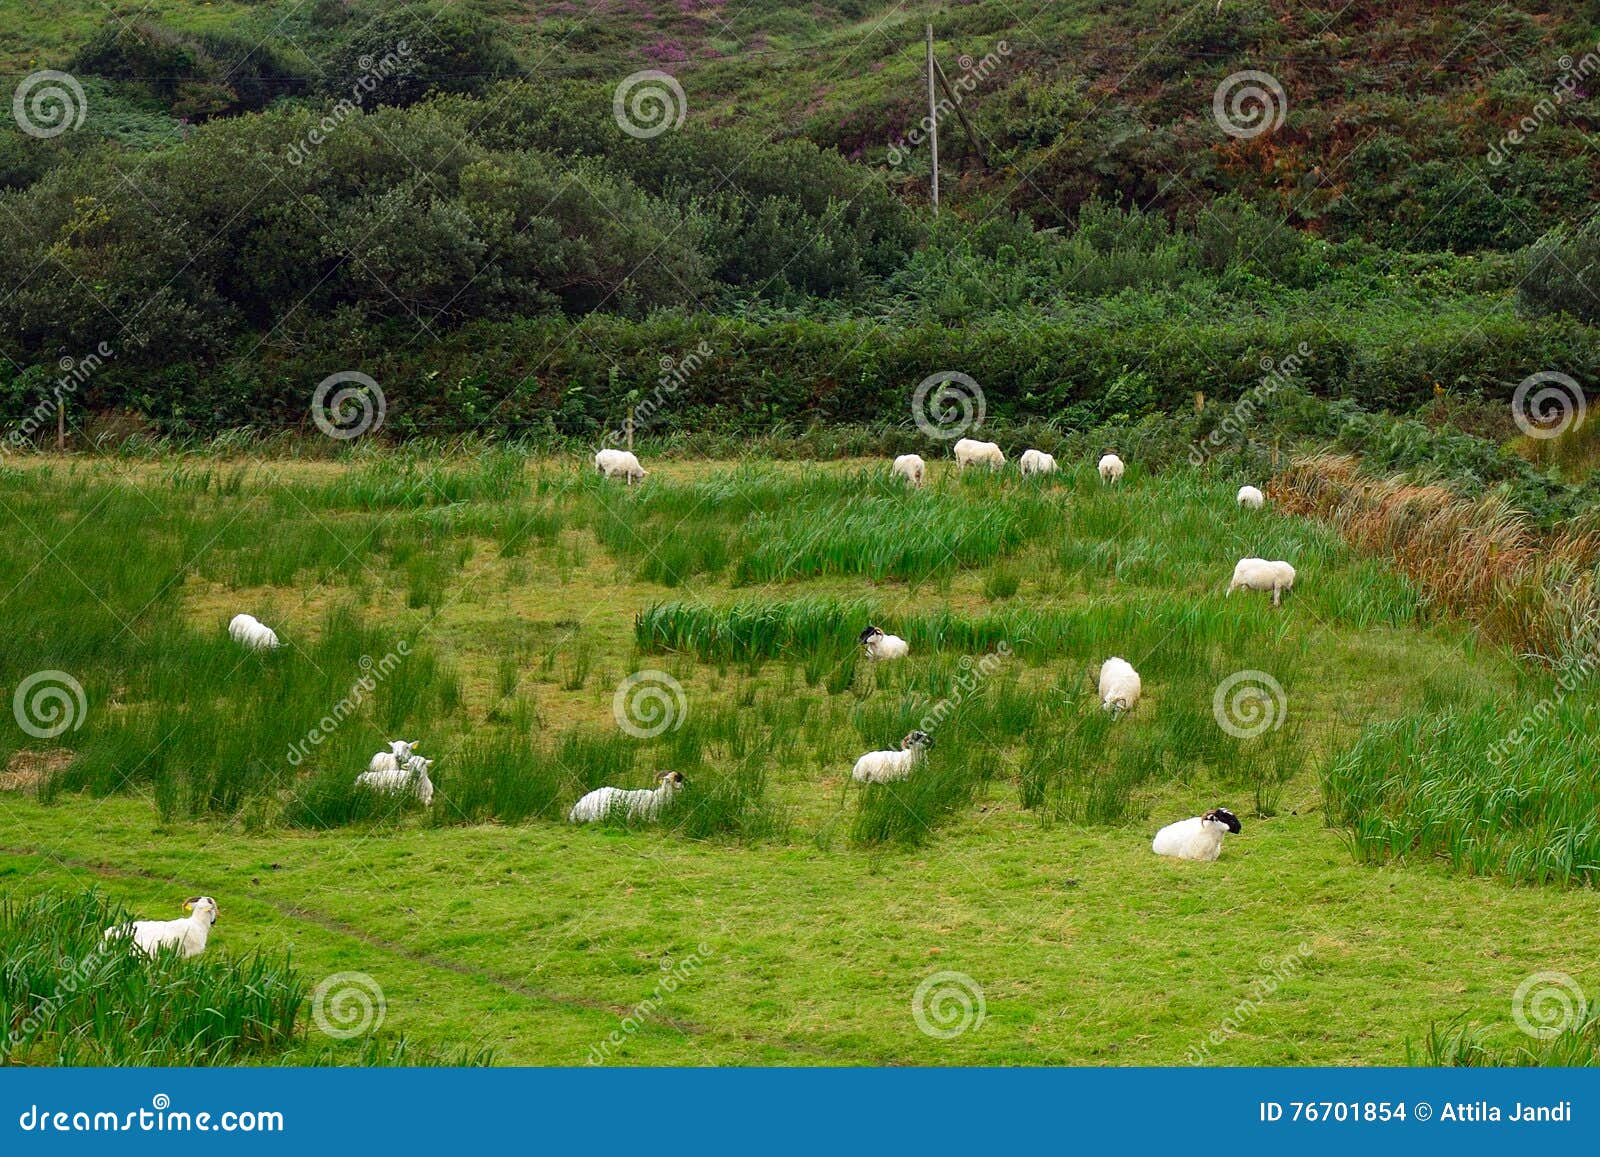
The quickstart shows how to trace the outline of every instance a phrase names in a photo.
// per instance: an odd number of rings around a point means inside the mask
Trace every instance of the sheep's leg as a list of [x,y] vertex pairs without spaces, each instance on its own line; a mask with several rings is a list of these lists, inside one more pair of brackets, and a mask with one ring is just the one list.
[[1277,607],[1281,605],[1281,598],[1282,588],[1274,585],[1273,592],[1272,606]]

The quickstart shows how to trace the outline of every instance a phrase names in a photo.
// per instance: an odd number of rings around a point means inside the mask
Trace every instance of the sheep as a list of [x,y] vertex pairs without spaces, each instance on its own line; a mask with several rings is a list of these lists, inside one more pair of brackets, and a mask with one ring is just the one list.
[[399,741],[390,741],[391,752],[378,752],[370,758],[368,771],[372,772],[399,771],[405,763],[413,757],[415,747],[419,741]]
[[998,445],[992,442],[985,442],[967,438],[962,438],[955,443],[953,450],[956,463],[961,471],[971,464],[987,464],[993,471],[1003,467],[1005,460],[1004,456]]
[[629,821],[656,821],[669,802],[686,784],[685,778],[676,771],[665,771],[658,774],[659,786],[653,790],[640,789],[630,790],[607,786],[596,789],[584,795],[569,811],[568,822],[587,823],[602,821],[614,813],[623,813]]
[[204,952],[210,930],[218,916],[218,905],[212,897],[200,896],[185,901],[182,908],[192,913],[188,917],[165,921],[139,920],[127,925],[106,928],[103,940],[126,940],[138,951],[153,958],[160,949],[174,947],[182,958],[190,958]]
[[1027,449],[1022,455],[1019,461],[1019,467],[1022,475],[1042,474],[1055,473],[1059,468],[1053,455],[1034,449]]
[[368,771],[357,776],[357,784],[385,794],[411,793],[425,806],[431,806],[434,793],[434,787],[428,774],[434,761],[417,755],[408,756],[398,769]]
[[1152,843],[1152,851],[1158,855],[1203,862],[1213,862],[1219,858],[1224,837],[1228,832],[1237,833],[1241,831],[1240,821],[1229,809],[1218,807],[1200,816],[1179,821],[1163,827],[1156,835]]
[[1284,561],[1269,561],[1253,557],[1240,560],[1237,564],[1227,592],[1228,597],[1237,589],[1264,591],[1270,590],[1273,594],[1272,605],[1280,606],[1282,593],[1292,588],[1296,577],[1295,568]]
[[853,768],[852,777],[860,783],[885,783],[907,778],[928,748],[934,744],[932,738],[925,731],[913,730],[902,741],[901,750],[892,750],[869,752],[859,758]]
[[1250,509],[1261,509],[1265,502],[1265,497],[1262,491],[1254,486],[1247,485],[1240,488],[1237,494],[1237,502],[1239,506]]
[[613,449],[602,449],[593,456],[596,470],[607,478],[624,477],[630,486],[636,481],[642,481],[648,474],[631,451]]
[[869,660],[886,660],[904,658],[909,654],[909,646],[904,639],[894,635],[885,634],[882,630],[874,625],[869,624],[860,634],[859,639]]
[[911,454],[906,454],[895,457],[892,468],[892,474],[904,477],[912,487],[921,487],[924,481],[925,467],[925,462],[919,455]]
[[1097,469],[1103,483],[1112,484],[1122,481],[1125,469],[1125,463],[1115,453],[1106,453],[1098,462]]
[[1112,712],[1114,717],[1129,710],[1139,700],[1142,690],[1141,678],[1130,663],[1118,657],[1112,657],[1103,664],[1099,676],[1099,691],[1104,709]]
[[252,650],[272,649],[279,646],[279,640],[275,633],[250,614],[242,613],[237,615],[230,621],[228,629],[230,635],[235,641]]

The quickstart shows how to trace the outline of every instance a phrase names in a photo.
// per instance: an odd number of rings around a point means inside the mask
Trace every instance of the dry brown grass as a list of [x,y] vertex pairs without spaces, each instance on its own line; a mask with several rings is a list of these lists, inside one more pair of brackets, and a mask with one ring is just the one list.
[[4,771],[0,773],[0,791],[15,791],[34,790],[48,776],[66,768],[74,759],[74,752],[63,747],[41,751],[31,750],[16,751],[8,761]]
[[1600,555],[1600,531],[1592,522],[1571,524],[1556,533],[1541,533],[1499,496],[1468,500],[1441,486],[1411,484],[1402,478],[1378,479],[1361,476],[1355,457],[1315,455],[1296,458],[1269,488],[1284,510],[1325,519],[1358,549],[1385,556],[1418,585],[1437,610],[1474,621],[1488,638],[1553,663],[1569,659],[1600,623],[1600,603],[1593,578]]

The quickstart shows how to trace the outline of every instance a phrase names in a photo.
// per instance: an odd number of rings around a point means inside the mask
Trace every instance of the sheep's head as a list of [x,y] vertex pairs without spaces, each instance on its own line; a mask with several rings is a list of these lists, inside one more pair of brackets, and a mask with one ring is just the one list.
[[884,632],[874,625],[869,624],[860,634],[859,640],[862,644],[866,644],[875,639],[884,637]]
[[1116,696],[1106,701],[1103,705],[1104,709],[1111,712],[1114,718],[1129,710],[1131,705],[1127,696]]
[[391,751],[397,760],[403,761],[408,759],[413,755],[414,747],[418,741],[410,741],[398,740],[390,742]]
[[685,786],[687,781],[683,775],[675,771],[663,771],[657,777],[661,784],[671,792],[678,790]]
[[1241,831],[1241,824],[1237,816],[1228,809],[1219,807],[1208,812],[1202,817],[1202,821],[1223,825],[1229,832],[1237,834]]
[[190,911],[203,917],[208,925],[216,922],[219,914],[219,910],[216,902],[213,898],[205,896],[185,900],[183,907],[185,911]]
[[920,730],[914,730],[903,739],[901,745],[903,749],[916,750],[931,748],[933,744],[933,738],[927,733]]

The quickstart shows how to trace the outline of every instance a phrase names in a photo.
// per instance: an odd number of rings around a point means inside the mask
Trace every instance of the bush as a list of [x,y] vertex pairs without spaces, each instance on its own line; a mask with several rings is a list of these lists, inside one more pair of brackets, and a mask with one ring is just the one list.
[[1539,240],[1528,252],[1526,277],[1520,282],[1519,298],[1531,310],[1542,313],[1565,312],[1589,324],[1600,322],[1600,213],[1595,213],[1574,227],[1558,226]]

